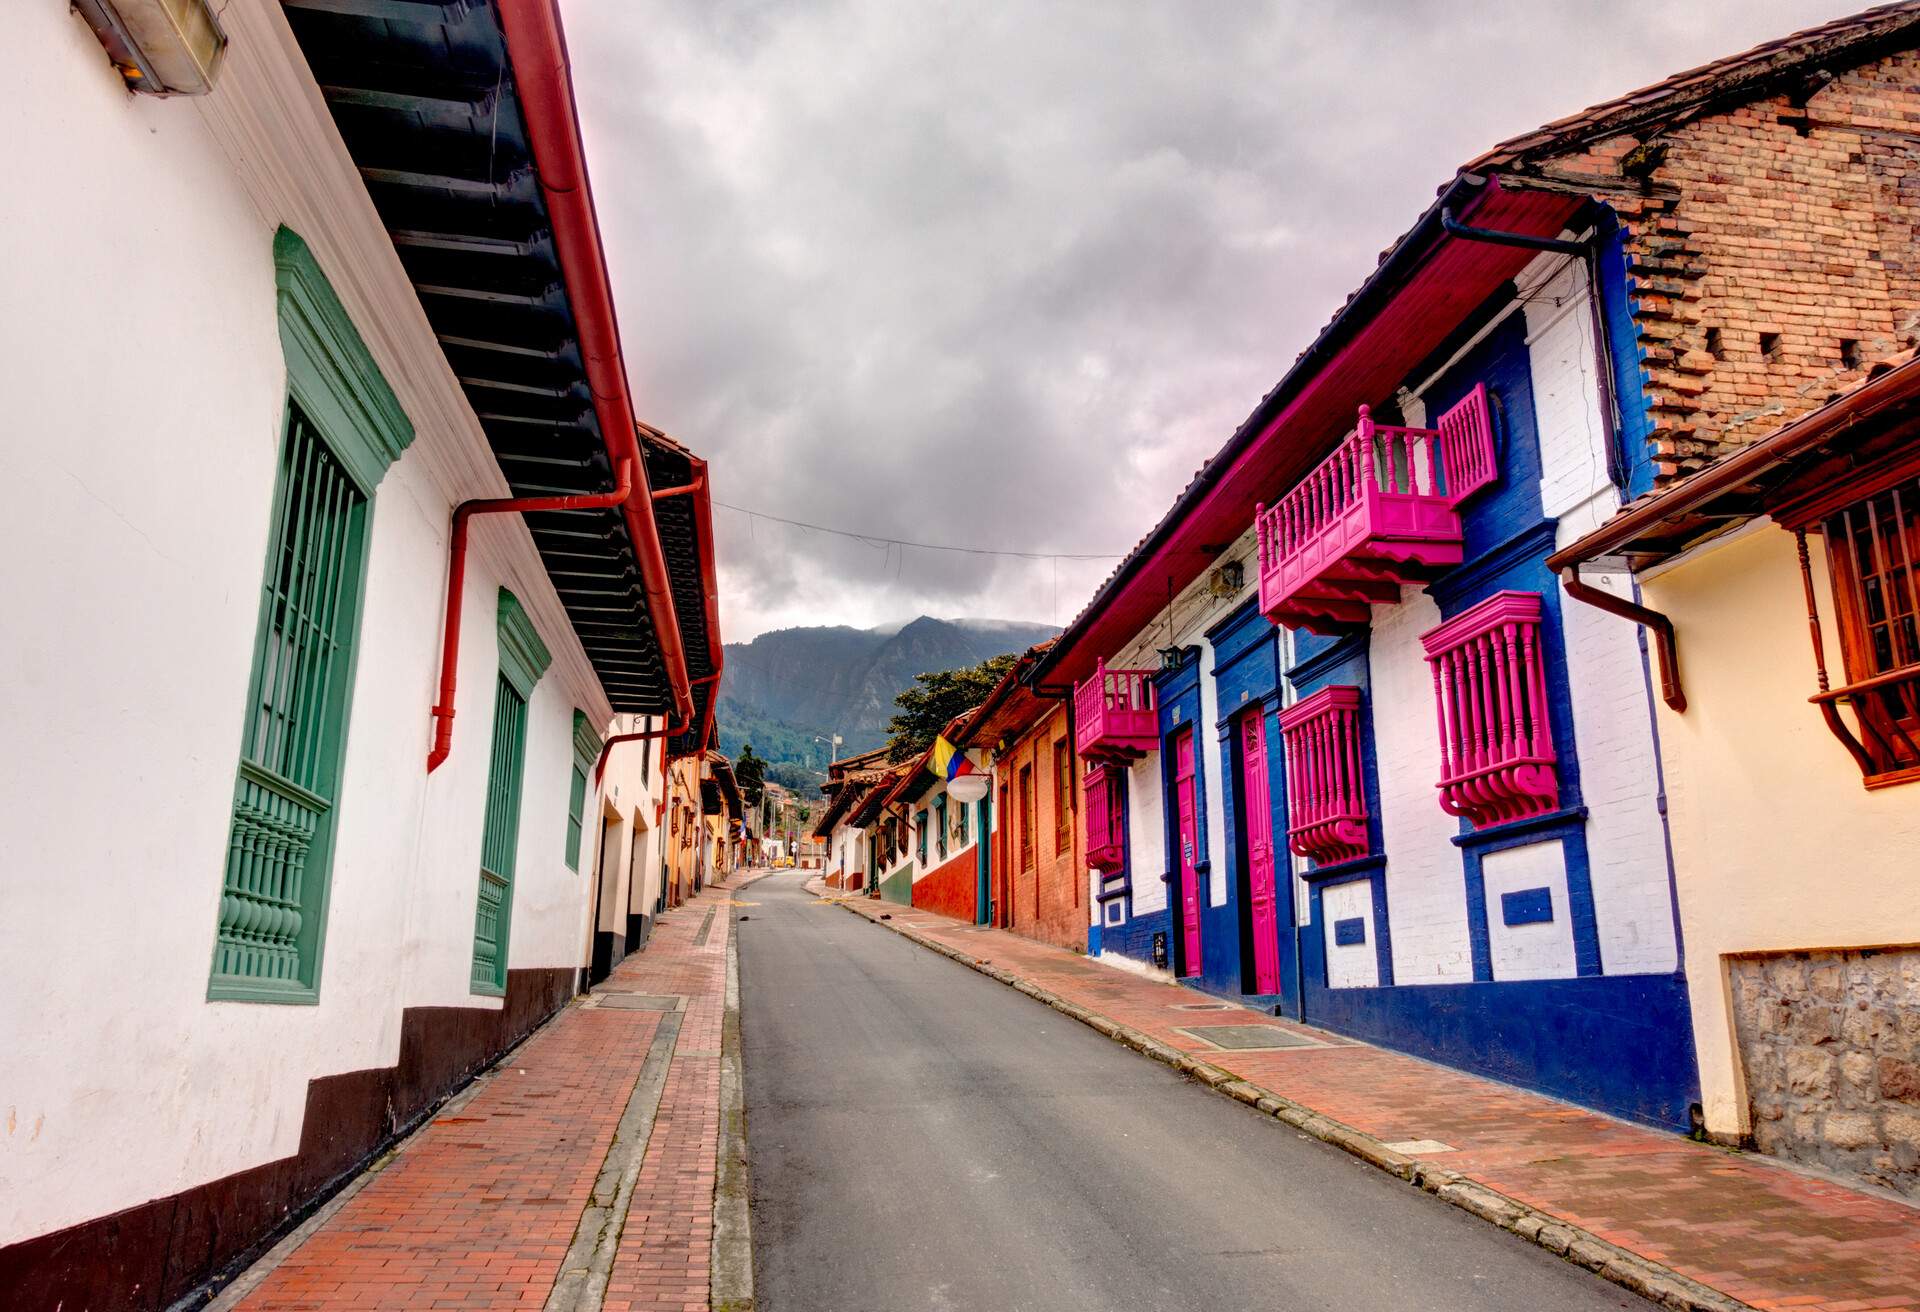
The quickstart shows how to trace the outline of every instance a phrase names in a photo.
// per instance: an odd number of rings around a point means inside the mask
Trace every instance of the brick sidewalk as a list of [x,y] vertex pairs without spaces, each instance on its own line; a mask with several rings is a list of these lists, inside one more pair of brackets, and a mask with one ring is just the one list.
[[[550,1296],[664,1013],[575,1003],[502,1061],[467,1102],[439,1115],[236,1304],[247,1312],[367,1312],[373,1309],[540,1309]],[[679,1031],[608,1279],[604,1308],[611,1312],[705,1312],[708,1305],[728,944],[732,926],[729,902],[742,877],[710,888],[664,918],[644,950],[623,962],[594,992],[599,1000],[619,992],[685,996]]]
[[[1552,1099],[1251,1011],[1181,1011],[1209,997],[1001,931],[982,929],[919,910],[857,897],[842,904],[871,919],[889,913],[890,923],[1120,1024],[1391,1146],[1417,1140],[1437,1140],[1452,1151],[1401,1149],[1419,1165],[1453,1172],[1756,1308],[1841,1312],[1920,1308],[1920,1209],[1794,1172],[1767,1159],[1727,1152],[1629,1124]],[[1223,1023],[1269,1025],[1333,1045],[1260,1052],[1221,1051],[1178,1028]]]

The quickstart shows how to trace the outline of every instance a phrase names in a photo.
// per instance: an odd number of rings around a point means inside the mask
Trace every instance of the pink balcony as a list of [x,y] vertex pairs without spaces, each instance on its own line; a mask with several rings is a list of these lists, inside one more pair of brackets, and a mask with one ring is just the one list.
[[1355,433],[1272,507],[1257,507],[1261,610],[1277,624],[1319,632],[1368,620],[1371,605],[1397,603],[1401,583],[1428,581],[1463,558],[1458,504],[1494,480],[1497,472],[1486,388],[1483,383],[1447,412],[1433,429],[1377,425],[1363,404]]
[[1108,669],[1101,659],[1093,677],[1079,684],[1075,689],[1076,749],[1084,762],[1127,764],[1157,749],[1158,719],[1151,671]]
[[1509,591],[1498,593],[1421,637],[1434,679],[1442,757],[1440,800],[1444,810],[1481,826],[1505,823],[1558,810],[1557,757],[1551,734],[1541,633],[1541,598],[1539,593]]
[[1329,686],[1281,712],[1280,723],[1285,751],[1290,850],[1325,865],[1366,856],[1370,850],[1361,748],[1360,689],[1352,686]]
[[1083,777],[1086,825],[1085,846],[1087,863],[1092,868],[1106,873],[1122,870],[1126,861],[1125,815],[1118,796],[1118,780],[1106,766],[1096,766]]

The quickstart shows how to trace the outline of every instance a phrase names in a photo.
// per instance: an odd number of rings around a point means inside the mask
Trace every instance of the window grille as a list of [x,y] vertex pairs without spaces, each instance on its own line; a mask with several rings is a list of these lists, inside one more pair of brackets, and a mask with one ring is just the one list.
[[265,998],[308,993],[317,986],[317,962],[335,818],[334,799],[344,741],[367,531],[367,498],[298,406],[289,405],[270,531],[271,541],[224,877],[210,990],[212,996]]

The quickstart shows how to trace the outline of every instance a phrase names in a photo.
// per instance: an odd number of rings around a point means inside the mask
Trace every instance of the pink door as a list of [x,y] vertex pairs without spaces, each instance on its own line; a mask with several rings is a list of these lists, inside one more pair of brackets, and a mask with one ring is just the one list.
[[1280,992],[1280,972],[1270,794],[1265,745],[1265,717],[1256,709],[1241,720],[1242,795],[1246,819],[1248,860],[1249,912],[1256,994],[1271,995]]
[[1182,915],[1182,952],[1181,973],[1185,976],[1198,976],[1201,972],[1200,900],[1198,883],[1193,734],[1189,729],[1177,738],[1175,746],[1175,783],[1179,853],[1178,873]]

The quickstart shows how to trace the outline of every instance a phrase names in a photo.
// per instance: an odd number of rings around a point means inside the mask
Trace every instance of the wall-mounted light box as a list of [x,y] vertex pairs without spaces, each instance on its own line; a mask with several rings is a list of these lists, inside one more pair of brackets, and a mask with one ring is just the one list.
[[73,0],[73,8],[86,20],[132,91],[155,95],[201,95],[211,91],[228,40],[208,0]]

